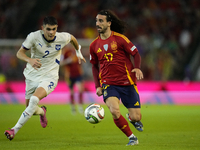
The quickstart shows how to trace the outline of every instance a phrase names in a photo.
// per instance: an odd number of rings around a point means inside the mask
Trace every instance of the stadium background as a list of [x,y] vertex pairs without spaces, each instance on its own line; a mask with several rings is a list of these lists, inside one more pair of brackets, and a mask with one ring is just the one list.
[[[138,48],[142,58],[142,63],[141,68],[144,74],[144,80],[138,82],[138,87],[140,94],[142,104],[184,104],[191,105],[200,104],[200,47],[199,43],[200,39],[200,1],[196,0],[185,1],[173,0],[96,0],[34,0],[30,1],[22,0],[1,0],[0,3],[0,104],[6,104],[19,103],[24,104],[24,97],[25,89],[23,71],[25,63],[16,58],[16,53],[23,41],[30,32],[39,30],[44,16],[51,15],[57,18],[59,23],[58,31],[66,31],[74,35],[78,40],[82,46],[82,50],[83,54],[87,60],[87,63],[83,64],[85,85],[84,102],[97,102],[102,103],[102,98],[96,97],[91,68],[89,61],[89,47],[90,43],[98,34],[95,27],[95,19],[96,15],[100,10],[109,8],[115,12],[120,18],[128,23],[128,28],[125,34]],[[59,83],[56,89],[40,103],[57,104],[64,104],[68,103],[68,94],[69,90],[63,80],[63,73],[61,69]]]

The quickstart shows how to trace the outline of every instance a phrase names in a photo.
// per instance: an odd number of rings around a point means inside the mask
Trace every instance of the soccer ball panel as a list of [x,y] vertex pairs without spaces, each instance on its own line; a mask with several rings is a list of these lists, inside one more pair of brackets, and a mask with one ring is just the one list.
[[102,108],[99,104],[95,104],[93,103],[89,105],[85,110],[84,114],[87,121],[94,124],[98,123],[103,119],[105,114],[104,115],[104,111],[103,106]]

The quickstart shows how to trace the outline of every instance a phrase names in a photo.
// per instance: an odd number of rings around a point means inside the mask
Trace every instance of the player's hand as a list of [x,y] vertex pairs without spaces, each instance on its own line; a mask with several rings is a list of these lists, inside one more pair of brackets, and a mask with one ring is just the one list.
[[31,64],[31,65],[34,69],[39,70],[36,68],[41,68],[42,64],[40,63],[40,59],[29,59],[29,62],[27,63]]
[[78,57],[78,61],[80,65],[81,64],[81,60],[83,60],[85,63],[86,61],[81,52],[81,45],[79,45],[79,49],[77,50],[76,51],[76,56]]
[[137,68],[135,68],[130,72],[135,72],[137,80],[139,80],[143,79],[143,74],[141,70]]
[[97,87],[96,92],[97,95],[99,96],[103,95],[102,90],[102,88],[101,87]]

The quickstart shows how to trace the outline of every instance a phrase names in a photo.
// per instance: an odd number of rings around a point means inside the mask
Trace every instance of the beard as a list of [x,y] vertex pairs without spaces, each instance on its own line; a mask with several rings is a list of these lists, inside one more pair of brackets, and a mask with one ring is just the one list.
[[108,27],[104,28],[99,28],[98,26],[97,30],[99,34],[104,34],[107,30]]

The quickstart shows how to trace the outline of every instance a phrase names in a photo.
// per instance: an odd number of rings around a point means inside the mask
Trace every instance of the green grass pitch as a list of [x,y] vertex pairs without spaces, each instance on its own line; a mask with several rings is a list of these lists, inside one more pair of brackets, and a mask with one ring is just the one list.
[[[105,105],[101,105],[105,108],[105,119],[100,123],[95,125],[88,123],[82,114],[71,115],[70,105],[47,105],[47,111],[48,125],[46,128],[42,128],[39,121],[39,116],[33,116],[20,130],[12,141],[10,141],[4,136],[4,131],[14,126],[26,106],[20,105],[4,105],[0,104],[0,149],[5,150],[123,150],[129,149],[140,150],[200,150],[200,106],[188,106],[166,105],[143,105],[141,110],[142,112],[142,121],[144,125],[144,132],[139,132],[130,124],[129,124],[134,134],[138,137],[139,145],[133,146],[126,146],[128,139],[115,125],[108,109]],[[120,107],[122,115],[125,116],[127,110],[121,105]]]

